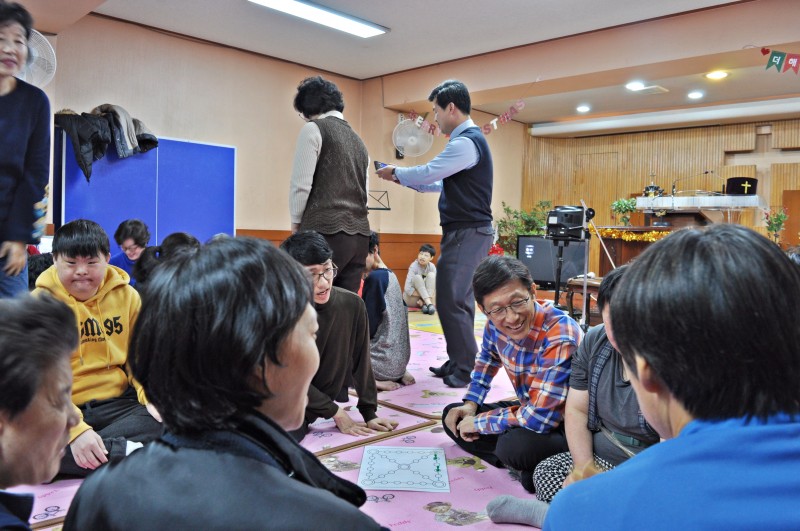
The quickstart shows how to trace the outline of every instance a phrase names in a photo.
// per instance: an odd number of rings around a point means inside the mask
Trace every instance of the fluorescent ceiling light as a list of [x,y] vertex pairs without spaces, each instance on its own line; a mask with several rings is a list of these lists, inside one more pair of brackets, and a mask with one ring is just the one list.
[[708,79],[717,80],[726,78],[729,74],[727,72],[723,71],[713,71],[707,74],[704,76]]
[[692,91],[687,94],[687,97],[691,99],[701,99],[704,95],[705,94],[701,91],[697,90],[696,91]]
[[643,82],[639,81],[634,81],[625,85],[626,89],[630,90],[631,91],[639,91],[645,88],[645,86]]
[[389,29],[345,15],[311,3],[292,0],[250,0],[251,2],[307,20],[364,38],[376,36],[387,32]]
[[576,109],[577,112],[584,113],[588,112],[592,109],[591,108],[589,105],[583,104],[584,105],[579,105]]

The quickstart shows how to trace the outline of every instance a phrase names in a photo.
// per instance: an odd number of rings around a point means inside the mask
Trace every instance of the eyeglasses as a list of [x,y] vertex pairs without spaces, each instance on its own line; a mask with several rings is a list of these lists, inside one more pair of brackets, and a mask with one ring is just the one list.
[[330,281],[337,276],[338,271],[338,267],[334,266],[327,268],[320,273],[316,273],[309,270],[309,274],[311,275],[312,281],[316,285],[322,277],[323,278]]
[[120,246],[120,249],[125,253],[132,252],[142,248],[142,247],[136,244],[127,247],[123,246]]
[[527,297],[527,298],[516,301],[507,306],[501,307],[485,313],[488,317],[493,318],[501,319],[505,317],[510,308],[515,314],[519,314],[524,311],[531,297]]

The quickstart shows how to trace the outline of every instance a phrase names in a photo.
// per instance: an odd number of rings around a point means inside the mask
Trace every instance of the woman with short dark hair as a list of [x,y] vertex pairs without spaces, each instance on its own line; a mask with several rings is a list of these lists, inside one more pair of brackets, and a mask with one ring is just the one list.
[[323,235],[333,251],[333,260],[340,270],[333,284],[353,292],[358,292],[366,265],[370,231],[367,206],[367,181],[369,158],[365,144],[343,117],[344,98],[336,84],[319,76],[305,78],[298,87],[293,106],[306,123],[300,131],[297,142],[291,179],[289,201],[292,233],[302,230],[314,230]]
[[363,489],[332,474],[311,454],[297,445],[285,431],[296,429],[303,422],[309,384],[320,363],[315,341],[317,327],[310,282],[301,265],[266,241],[249,238],[219,238],[203,246],[194,254],[181,254],[161,264],[151,278],[130,346],[130,367],[161,414],[167,433],[159,440],[88,477],[71,505],[64,529],[314,529],[321,525],[337,529],[379,529],[379,525],[356,508],[367,500]]
[[49,102],[42,90],[15,77],[33,60],[28,45],[33,23],[30,15],[21,4],[0,2],[0,49],[3,59],[0,63],[0,115],[2,119],[0,130],[0,230],[0,298],[11,297],[28,291],[26,243],[38,243],[44,228],[44,212],[41,207],[50,173],[50,134],[51,118]]

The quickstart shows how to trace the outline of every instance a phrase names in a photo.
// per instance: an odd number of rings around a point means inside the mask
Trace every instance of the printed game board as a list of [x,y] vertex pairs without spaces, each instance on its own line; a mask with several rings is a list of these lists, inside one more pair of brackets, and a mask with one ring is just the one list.
[[71,502],[83,480],[79,479],[57,481],[53,483],[33,486],[24,485],[12,487],[6,490],[15,493],[29,493],[34,495],[34,504],[32,514],[29,523],[33,529],[48,529],[63,522]]
[[396,489],[384,490],[366,489],[367,501],[362,509],[382,525],[392,529],[411,530],[452,530],[454,526],[467,526],[475,530],[502,529],[514,530],[535,529],[530,527],[511,524],[496,525],[489,520],[485,510],[487,503],[499,495],[509,494],[525,498],[532,496],[524,491],[523,487],[505,471],[483,463],[480,459],[468,454],[459,448],[444,434],[441,426],[437,425],[379,441],[366,448],[360,447],[328,454],[319,459],[337,475],[356,483],[363,465],[365,449],[384,446],[406,448],[440,448],[444,453],[450,488],[450,492],[421,492]]
[[444,449],[439,448],[417,447],[408,445],[403,447],[387,446],[373,446],[365,447],[358,479],[358,485],[365,489],[376,490],[399,490],[429,492],[450,492]]

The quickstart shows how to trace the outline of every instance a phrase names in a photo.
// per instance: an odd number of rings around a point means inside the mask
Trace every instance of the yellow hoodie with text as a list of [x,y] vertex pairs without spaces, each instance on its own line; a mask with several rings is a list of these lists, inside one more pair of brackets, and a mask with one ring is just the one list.
[[70,430],[70,442],[92,427],[85,423],[78,407],[91,400],[102,400],[121,396],[131,384],[135,387],[140,404],[147,405],[143,389],[130,375],[127,365],[128,347],[133,327],[141,306],[141,300],[137,291],[129,285],[129,275],[123,270],[109,264],[97,294],[85,301],[79,301],[70,295],[59,279],[55,265],[49,268],[38,277],[34,294],[46,292],[69,305],[75,314],[80,334],[79,348],[71,354],[71,365],[73,377],[72,398],[73,404],[81,419],[77,426]]

